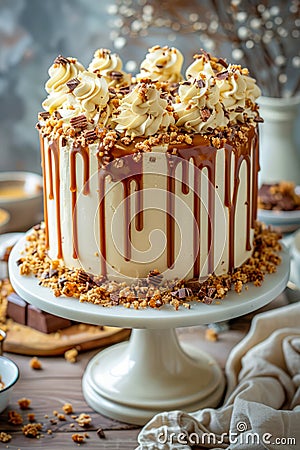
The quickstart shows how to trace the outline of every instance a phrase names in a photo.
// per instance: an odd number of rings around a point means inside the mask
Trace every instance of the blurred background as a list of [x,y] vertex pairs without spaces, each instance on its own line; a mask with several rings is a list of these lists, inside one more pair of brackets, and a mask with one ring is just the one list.
[[92,58],[96,48],[104,47],[120,54],[124,63],[125,70],[135,73],[149,47],[156,44],[174,46],[181,50],[185,57],[185,67],[191,63],[193,54],[202,48],[216,55],[249,67],[252,76],[256,77],[264,95],[272,97],[292,97],[300,93],[299,79],[300,61],[299,48],[300,22],[298,1],[257,1],[229,0],[225,1],[177,0],[168,1],[160,0],[53,0],[49,1],[31,0],[1,0],[0,5],[0,159],[0,170],[26,170],[40,172],[40,158],[37,132],[35,126],[42,102],[46,95],[44,85],[48,77],[47,71],[57,54],[76,57],[86,66]]

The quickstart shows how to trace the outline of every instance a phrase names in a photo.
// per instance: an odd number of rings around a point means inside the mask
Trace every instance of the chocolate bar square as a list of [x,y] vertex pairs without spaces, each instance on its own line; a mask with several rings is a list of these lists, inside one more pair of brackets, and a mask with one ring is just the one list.
[[61,329],[67,328],[67,327],[71,326],[71,321],[67,319],[59,317],[43,311],[38,308],[34,306],[29,304],[27,310],[27,326],[31,327],[41,332],[46,333],[51,333]]
[[8,302],[6,315],[10,318],[14,320],[14,321],[23,325],[26,325],[27,319],[27,302],[15,293],[13,293],[8,296],[7,300]]

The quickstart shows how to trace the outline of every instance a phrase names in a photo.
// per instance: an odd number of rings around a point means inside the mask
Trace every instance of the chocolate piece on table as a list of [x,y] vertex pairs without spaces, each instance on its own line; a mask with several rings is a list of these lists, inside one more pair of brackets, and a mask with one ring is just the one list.
[[42,311],[32,305],[30,305],[16,293],[12,293],[7,297],[8,302],[7,307],[7,316],[12,319],[19,324],[26,325],[36,330],[40,331],[44,333],[51,333],[56,331],[60,329],[66,328],[72,325],[71,321]]
[[8,303],[7,304],[7,311],[6,313],[8,317],[14,320],[14,321],[23,325],[26,325],[27,321],[27,302],[15,293],[11,293],[7,298]]
[[71,321],[42,311],[38,308],[32,305],[28,305],[27,312],[27,326],[28,326],[44,333],[51,333],[64,328],[71,326]]

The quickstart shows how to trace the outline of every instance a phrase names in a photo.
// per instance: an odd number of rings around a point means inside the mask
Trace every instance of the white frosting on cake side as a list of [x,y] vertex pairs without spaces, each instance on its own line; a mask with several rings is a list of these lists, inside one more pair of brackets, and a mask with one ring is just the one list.
[[[131,183],[129,201],[130,205],[131,231],[130,259],[126,260],[126,203],[122,181],[112,181],[109,176],[105,184],[105,229],[101,229],[101,223],[99,215],[99,199],[98,147],[95,143],[89,146],[89,162],[90,172],[88,193],[84,193],[84,168],[82,156],[76,154],[76,214],[78,245],[78,257],[74,258],[74,213],[72,203],[70,155],[73,142],[61,148],[59,173],[60,185],[60,213],[63,260],[68,267],[81,267],[86,271],[95,274],[101,274],[100,242],[102,233],[105,233],[106,261],[107,274],[111,279],[144,278],[155,267],[168,279],[193,277],[195,260],[193,238],[195,224],[194,209],[194,194],[193,189],[196,169],[192,162],[188,164],[188,184],[190,188],[188,193],[182,193],[182,166],[179,162],[175,170],[174,210],[175,223],[173,236],[174,252],[174,268],[169,268],[167,262],[167,201],[168,191],[167,186],[168,160],[165,153],[155,151],[142,154],[140,164],[143,175],[142,201],[143,219],[144,224],[141,230],[136,229],[136,215],[137,193],[135,183]],[[234,243],[229,241],[229,209],[224,205],[225,187],[224,177],[225,169],[225,149],[218,149],[216,156],[216,174],[214,195],[214,212],[211,216],[214,229],[213,236],[213,267],[209,267],[208,231],[209,227],[208,213],[209,207],[209,183],[206,169],[199,171],[201,208],[199,237],[200,259],[200,275],[204,277],[213,270],[217,274],[227,273],[229,267],[229,244],[234,245],[234,266],[238,266],[250,256],[251,251],[246,249],[247,209],[247,178],[246,163],[242,163],[239,173],[240,182],[236,204]],[[55,195],[53,199],[47,198],[47,210],[49,226],[49,254],[52,259],[57,259],[59,245],[57,228],[58,210]],[[48,194],[50,191],[50,174],[51,170],[55,189],[55,163],[52,155],[52,167],[50,171],[47,156],[45,170]],[[234,190],[234,158],[232,158],[231,191],[233,196]],[[48,152],[49,142],[45,138],[44,151]],[[129,157],[131,162],[132,155],[124,158],[124,167]],[[253,237],[253,230],[251,230],[251,242]]]

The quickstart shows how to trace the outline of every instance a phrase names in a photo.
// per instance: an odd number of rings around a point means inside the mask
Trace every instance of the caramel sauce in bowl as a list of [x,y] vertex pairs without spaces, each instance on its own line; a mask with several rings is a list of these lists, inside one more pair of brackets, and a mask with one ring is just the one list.
[[[0,233],[4,233],[6,231],[7,227],[8,224],[10,219],[10,215],[9,212],[4,209],[0,208]],[[1,341],[1,337],[0,335],[0,339]]]
[[[10,216],[10,220],[5,227],[5,232],[18,231],[25,231],[42,219],[42,177],[37,174],[29,172],[19,172],[0,172],[0,207],[7,211]],[[0,228],[1,226],[1,213],[0,215]]]

